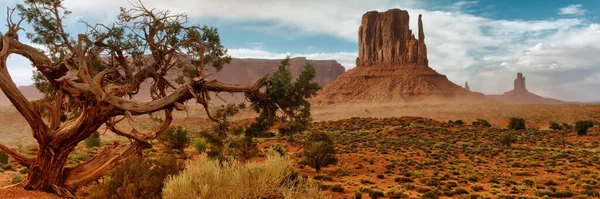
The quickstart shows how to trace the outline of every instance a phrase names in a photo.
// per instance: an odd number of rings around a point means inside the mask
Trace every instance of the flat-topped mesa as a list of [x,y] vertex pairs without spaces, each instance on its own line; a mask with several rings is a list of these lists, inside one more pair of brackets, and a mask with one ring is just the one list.
[[424,41],[425,37],[423,30],[422,18],[419,14],[418,23],[418,39],[416,39],[412,31],[409,27],[409,15],[407,11],[398,9],[391,9],[385,12],[381,12],[373,11],[365,13],[362,17],[362,22],[358,30],[359,42],[359,54],[356,60],[356,66],[361,66],[384,65],[384,66],[405,65],[417,65],[426,66],[428,65],[426,45]]
[[517,76],[517,77],[514,81],[514,91],[527,91],[525,82],[525,78],[522,73],[518,73]]

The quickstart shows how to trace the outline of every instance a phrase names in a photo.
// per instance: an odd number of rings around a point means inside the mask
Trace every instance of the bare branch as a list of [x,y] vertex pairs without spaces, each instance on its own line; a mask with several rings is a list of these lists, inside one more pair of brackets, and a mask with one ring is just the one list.
[[18,163],[23,166],[28,167],[30,167],[33,161],[34,160],[26,157],[27,156],[22,155],[15,151],[1,144],[0,145],[0,150],[4,151],[9,155]]

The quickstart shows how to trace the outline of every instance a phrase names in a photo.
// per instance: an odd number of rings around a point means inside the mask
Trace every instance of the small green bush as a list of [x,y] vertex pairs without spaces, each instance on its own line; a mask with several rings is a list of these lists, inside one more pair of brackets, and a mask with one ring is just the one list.
[[593,127],[594,125],[593,121],[587,120],[583,121],[577,121],[575,127],[575,129],[577,133],[577,135],[586,135],[589,128]]
[[157,199],[161,198],[161,193],[165,180],[168,176],[177,174],[182,170],[182,166],[174,155],[164,154],[157,160],[142,159],[140,156],[133,157],[124,163],[116,167],[109,175],[105,177],[103,181],[95,186],[92,190],[95,190],[91,196],[93,199],[116,198],[136,198]]
[[362,199],[362,193],[360,191],[356,191],[354,195],[354,199]]
[[511,119],[510,117],[508,128],[512,130],[521,130],[526,129],[525,120],[523,118],[513,117]]
[[175,151],[178,153],[182,153],[184,150],[188,145],[190,141],[188,137],[187,138],[188,131],[182,127],[180,126],[173,126],[175,127],[170,127],[158,137],[158,139],[162,144],[167,152]]
[[506,146],[511,146],[512,140],[512,136],[510,132],[504,132],[500,133],[500,134],[498,138],[501,145]]
[[337,185],[333,185],[331,188],[330,187],[331,191],[335,192],[344,193],[345,190],[343,186],[339,184],[335,184]]
[[335,155],[336,151],[334,142],[326,133],[322,132],[311,132],[306,138],[304,142],[304,149],[303,154],[304,158],[303,162],[309,166],[316,169],[318,173],[322,167],[327,167],[328,165],[337,164],[337,159]]
[[98,131],[97,131],[93,133],[89,137],[84,140],[84,143],[87,148],[100,147],[101,145],[101,139]]
[[476,126],[491,127],[492,126],[487,120],[481,119],[475,119],[477,120],[471,123],[473,124],[471,125]]
[[195,148],[198,153],[202,153],[207,149],[208,145],[206,139],[202,138],[197,138],[193,143],[194,148]]
[[384,193],[380,191],[372,191],[369,193],[369,197],[373,199],[378,199],[376,198],[384,197]]
[[13,175],[12,173],[12,178],[11,183],[13,184],[17,184],[21,182],[25,179],[23,175],[14,173]]
[[479,185],[472,185],[471,188],[473,191],[478,192],[483,190],[484,188],[483,186]]
[[8,164],[8,161],[9,157],[7,153],[3,151],[0,151],[0,164]]

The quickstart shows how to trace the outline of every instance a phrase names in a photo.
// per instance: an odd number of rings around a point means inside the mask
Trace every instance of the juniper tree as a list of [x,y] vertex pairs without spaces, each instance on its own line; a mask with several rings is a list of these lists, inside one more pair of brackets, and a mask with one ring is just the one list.
[[[189,24],[187,15],[145,8],[139,1],[129,9],[122,8],[114,24],[96,24],[81,22],[88,27],[85,32],[75,33],[67,32],[63,23],[70,13],[62,4],[62,0],[27,0],[7,12],[7,29],[0,32],[0,88],[32,129],[33,138],[37,141],[39,149],[35,157],[27,157],[4,145],[0,145],[0,149],[6,152],[18,163],[28,169],[28,177],[20,185],[27,189],[51,192],[70,197],[80,187],[96,180],[113,168],[146,148],[169,127],[173,119],[173,111],[186,110],[185,102],[193,100],[203,106],[210,119],[217,121],[208,109],[211,93],[225,92],[246,94],[260,113],[260,121],[274,121],[275,113],[279,108],[291,118],[297,118],[297,114],[307,114],[295,107],[310,107],[300,99],[311,96],[306,93],[276,96],[270,88],[272,79],[267,76],[259,79],[252,85],[232,85],[208,79],[204,72],[208,70],[218,71],[231,60],[221,42],[216,28]],[[98,130],[103,125],[110,131],[131,141],[125,144],[116,144],[106,147],[90,160],[69,167],[65,165],[69,155],[78,144]],[[46,101],[29,102],[15,85],[7,69],[7,60],[10,55],[18,55],[30,60],[35,70],[36,86],[44,92]],[[134,124],[133,116],[163,114],[160,125],[156,129],[146,132],[136,129],[134,125],[131,131],[127,132],[119,128],[119,123]],[[150,82],[150,101],[137,101],[131,97],[139,93],[142,82]],[[33,27],[25,34],[31,42],[44,48],[42,50],[24,42],[18,33],[24,31],[21,25],[24,21]],[[166,78],[167,74],[178,74],[175,84]],[[293,88],[302,91],[315,89],[308,86],[304,88]],[[300,77],[308,82],[309,77]],[[50,119],[43,120],[43,114]]]

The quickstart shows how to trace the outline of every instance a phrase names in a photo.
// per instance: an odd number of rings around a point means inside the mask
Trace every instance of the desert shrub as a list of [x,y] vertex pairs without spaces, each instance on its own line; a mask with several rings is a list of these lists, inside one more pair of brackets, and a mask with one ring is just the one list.
[[465,124],[464,121],[460,120],[456,120],[456,122],[455,120],[453,124],[459,126],[463,126]]
[[543,183],[547,186],[555,186],[559,184],[557,183],[553,180],[549,180]]
[[421,198],[426,199],[438,199],[439,197],[436,193],[432,191],[427,191],[429,192],[424,193]]
[[331,176],[324,174],[318,174],[314,176],[313,179],[316,180],[332,181],[333,181],[333,178]]
[[521,130],[526,129],[525,120],[523,118],[513,117],[511,119],[510,117],[508,128],[512,130]]
[[208,145],[206,139],[202,138],[198,138],[194,140],[193,145],[196,150],[198,153],[202,153],[207,149]]
[[594,125],[593,121],[587,120],[583,121],[577,121],[575,127],[575,129],[577,133],[577,135],[586,135],[589,128],[593,127]]
[[148,199],[161,198],[161,193],[166,177],[172,175],[177,174],[182,168],[182,166],[174,155],[165,154],[160,156],[157,160],[142,159],[140,156],[135,156],[124,163],[116,167],[109,175],[105,176],[103,181],[93,187],[94,192],[92,193],[91,198],[109,198],[113,199],[124,198],[133,198]]
[[249,198],[278,198],[319,199],[328,197],[320,191],[317,185],[305,181],[294,172],[294,162],[288,157],[284,156],[280,156],[275,153],[271,152],[268,156],[266,161],[259,163],[256,162],[244,164],[239,164],[238,162],[213,160],[204,155],[195,160],[187,161],[185,170],[181,174],[167,178],[163,192],[163,199],[226,199]]
[[237,157],[240,161],[245,162],[258,155],[259,151],[256,143],[251,136],[243,136],[242,138],[237,141],[237,145],[235,146],[237,153]]
[[386,193],[387,197],[394,199],[398,199],[409,198],[409,195],[403,192],[405,191],[397,189],[393,189],[391,190],[390,190]]
[[287,153],[284,146],[279,145],[275,145],[271,147],[271,150],[275,152],[279,155],[282,156],[286,156],[287,154]]
[[566,189],[564,190],[558,190],[554,193],[554,197],[559,198],[569,198],[574,196],[575,194],[570,190]]
[[487,120],[481,119],[475,119],[477,120],[471,123],[473,124],[471,125],[476,126],[491,127],[492,126]]
[[326,133],[322,132],[311,132],[304,141],[303,158],[304,156],[303,163],[311,167],[316,169],[318,173],[322,167],[327,167],[328,165],[337,164],[337,159],[335,156],[336,151],[334,142]]
[[471,188],[473,191],[478,192],[483,190],[484,189],[483,186],[479,185],[472,185]]
[[510,132],[504,132],[500,133],[500,134],[498,138],[501,145],[506,146],[510,146],[512,142],[512,136]]
[[553,130],[561,130],[561,125],[559,123],[555,122],[550,122],[549,128]]
[[92,135],[85,139],[84,142],[85,146],[88,148],[99,147],[101,144],[101,139],[98,131],[97,131],[93,133],[92,134]]
[[13,175],[12,173],[12,178],[11,183],[13,184],[17,184],[21,182],[25,179],[23,175],[15,173]]
[[9,157],[7,153],[3,151],[0,150],[0,164],[8,164],[8,161]]
[[453,191],[454,193],[454,194],[458,195],[469,194],[469,193],[466,189],[462,188],[457,188]]
[[182,127],[180,126],[172,126],[174,127],[170,127],[163,133],[158,137],[158,139],[162,144],[168,152],[174,151],[178,151],[178,153],[183,153],[184,150],[188,145],[190,141],[188,137],[187,138],[188,131]]
[[344,193],[345,190],[343,186],[339,184],[335,184],[337,185],[334,185],[329,189],[334,192]]
[[360,191],[356,191],[354,195],[354,199],[362,199],[362,193]]
[[591,189],[584,189],[581,191],[581,195],[582,194],[592,197],[600,197],[600,193],[598,191]]
[[396,177],[394,180],[395,182],[402,183],[414,182],[415,181],[410,178],[406,177]]
[[376,198],[384,197],[384,193],[380,191],[372,191],[370,192],[369,193],[369,197],[373,199],[378,199]]

